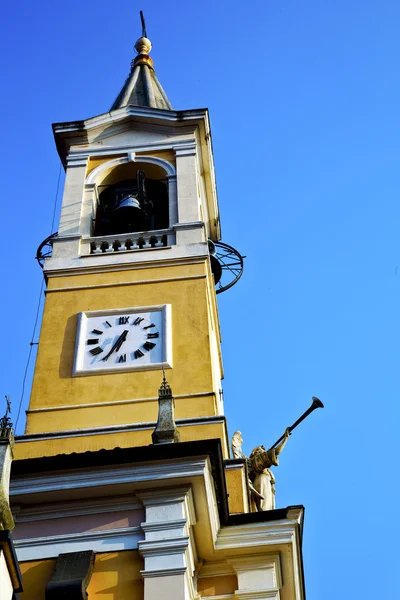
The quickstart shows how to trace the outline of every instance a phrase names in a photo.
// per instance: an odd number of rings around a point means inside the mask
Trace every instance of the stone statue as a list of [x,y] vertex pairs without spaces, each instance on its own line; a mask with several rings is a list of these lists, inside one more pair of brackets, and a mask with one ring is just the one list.
[[235,458],[240,458],[245,459],[247,464],[250,478],[249,487],[251,494],[251,508],[252,512],[269,510],[275,509],[275,479],[270,467],[279,465],[278,456],[283,449],[290,435],[289,427],[287,428],[281,442],[274,447],[267,451],[264,446],[258,446],[252,450],[250,457],[246,457],[242,450],[243,439],[240,431],[236,431],[232,438],[232,451]]

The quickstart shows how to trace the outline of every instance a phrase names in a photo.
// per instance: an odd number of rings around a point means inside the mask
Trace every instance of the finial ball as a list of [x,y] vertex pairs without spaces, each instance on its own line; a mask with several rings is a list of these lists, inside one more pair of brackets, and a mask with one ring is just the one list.
[[139,38],[135,44],[135,48],[139,55],[140,54],[148,54],[151,50],[152,46],[151,42],[148,38],[141,36],[143,37]]

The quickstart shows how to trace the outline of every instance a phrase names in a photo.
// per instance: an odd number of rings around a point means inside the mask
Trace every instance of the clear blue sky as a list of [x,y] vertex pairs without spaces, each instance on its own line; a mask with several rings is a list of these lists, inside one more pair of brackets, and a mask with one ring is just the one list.
[[[20,0],[3,8],[1,113],[2,117],[1,177],[2,183],[2,393],[10,394],[16,412],[42,276],[33,258],[38,245],[49,233],[59,165],[50,123],[80,119],[107,112],[127,76],[134,43],[140,33],[138,11],[144,8],[157,73],[175,109],[210,108],[223,238],[247,256],[244,277],[235,288],[219,296],[225,371],[224,391],[230,434],[240,427],[248,454],[254,445],[272,443],[309,405],[312,394],[320,397],[327,408],[317,411],[293,433],[276,469],[278,506],[304,503],[306,507],[304,554],[308,600],[399,598],[397,509],[399,500],[397,429],[399,416],[400,246],[399,164],[400,158],[400,71],[399,2],[362,0],[282,0],[245,3],[223,0],[191,3],[154,1],[145,6],[122,0],[115,4],[93,0],[60,2]],[[23,409],[29,400],[29,383]]]

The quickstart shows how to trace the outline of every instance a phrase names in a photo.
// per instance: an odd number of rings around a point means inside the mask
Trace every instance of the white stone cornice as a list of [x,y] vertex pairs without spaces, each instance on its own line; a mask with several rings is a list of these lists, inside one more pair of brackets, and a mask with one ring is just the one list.
[[140,540],[138,544],[139,550],[143,557],[150,557],[177,554],[181,554],[185,552],[189,544],[189,536],[181,536],[174,538],[169,538],[155,541],[149,540]]
[[148,482],[166,481],[183,477],[192,477],[204,475],[208,458],[188,459],[184,461],[170,461],[166,463],[135,464],[134,470],[131,466],[126,467],[94,468],[87,472],[74,472],[64,473],[61,478],[58,474],[15,477],[11,483],[10,495],[14,497],[46,492],[99,487],[128,483],[137,484]]
[[269,589],[267,590],[261,589],[259,590],[237,590],[235,593],[234,598],[238,600],[270,600],[268,599],[279,600],[280,598],[280,594],[279,589]]
[[[83,429],[69,430],[22,435],[15,438],[18,443],[47,440],[52,439],[61,439],[75,437],[82,437],[99,435],[103,435],[109,433],[120,433],[130,431],[153,430],[156,426],[156,421],[144,422],[136,424],[123,424]],[[207,424],[220,424],[225,425],[226,421],[223,415],[217,416],[180,419],[176,419],[176,423],[178,427],[186,427],[197,426]]]
[[138,544],[143,535],[142,531],[140,527],[128,527],[126,528],[107,530],[100,530],[88,532],[59,535],[24,539],[15,539],[14,544],[19,561],[35,560],[55,557],[62,553],[74,552],[88,550],[93,550],[99,552],[103,552],[138,549]]
[[243,525],[229,526],[222,528],[218,535],[216,546],[218,550],[236,549],[284,544],[293,544],[295,537],[295,532],[298,521],[290,521],[286,520],[259,522]]
[[104,498],[97,501],[92,499],[90,500],[83,500],[78,503],[74,502],[35,505],[32,507],[19,507],[17,511],[17,523],[39,521],[86,515],[117,512],[124,510],[138,510],[142,509],[142,504],[135,497],[129,496],[120,497]]
[[186,566],[181,567],[173,567],[169,568],[167,567],[163,569],[141,570],[140,572],[143,578],[163,577],[167,576],[180,575],[185,575],[187,570]]
[[[191,137],[186,137],[183,139],[177,139],[172,142],[168,140],[163,140],[155,142],[147,142],[144,144],[126,144],[113,147],[104,145],[90,144],[84,148],[70,149],[68,156],[72,161],[85,160],[89,157],[96,158],[104,156],[112,157],[113,155],[130,154],[137,154],[143,152],[153,152],[169,150],[185,151],[185,149],[191,149],[196,143],[195,138]],[[140,162],[140,155],[136,157],[137,162]]]
[[176,144],[174,142],[173,149],[177,158],[183,156],[195,156],[196,154],[197,148],[195,140],[191,141],[186,141],[186,143]]

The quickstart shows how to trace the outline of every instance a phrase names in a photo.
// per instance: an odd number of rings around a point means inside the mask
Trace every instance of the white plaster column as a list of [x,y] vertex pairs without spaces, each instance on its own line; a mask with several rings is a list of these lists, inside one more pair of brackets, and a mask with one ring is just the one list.
[[137,493],[137,497],[144,503],[146,519],[141,525],[146,538],[138,543],[139,550],[144,559],[145,567],[142,573],[145,581],[144,592],[144,600],[158,600],[162,596],[163,600],[188,600],[194,598],[193,578],[197,557],[191,527],[195,522],[195,514],[192,496],[191,487],[178,487],[180,488],[156,489]]
[[4,552],[0,549],[0,600],[11,600],[13,596],[13,587],[7,564],[4,556]]
[[280,596],[280,589],[282,586],[280,562],[279,554],[270,554],[268,555],[248,555],[235,557],[227,561],[234,569],[237,575],[238,581],[238,590],[235,591],[235,599],[240,600],[279,600]]
[[201,221],[199,196],[198,175],[196,165],[196,149],[195,142],[184,148],[175,148],[177,183],[178,217],[179,223],[186,223]]
[[82,220],[84,189],[84,185],[88,158],[81,158],[78,160],[72,160],[68,162],[59,224],[58,229],[58,237],[53,240],[53,245],[52,258],[74,258],[80,255],[80,247]]
[[79,235],[80,233],[82,204],[87,163],[88,158],[70,162],[67,167],[60,219],[58,232],[60,237],[64,236]]
[[177,180],[176,175],[169,175],[168,178],[168,190],[169,212],[169,227],[171,227],[178,222],[178,214],[177,191]]

